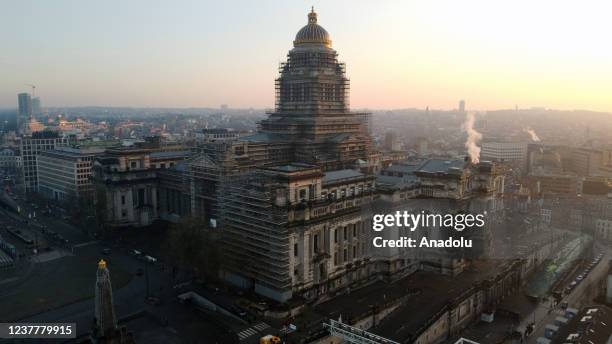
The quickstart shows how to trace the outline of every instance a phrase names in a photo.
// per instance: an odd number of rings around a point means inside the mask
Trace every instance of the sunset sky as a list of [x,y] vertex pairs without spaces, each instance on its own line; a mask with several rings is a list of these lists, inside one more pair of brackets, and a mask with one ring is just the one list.
[[374,1],[300,1],[190,1],[112,0],[102,1],[62,0],[46,1],[15,0],[2,3],[0,13],[0,107],[17,107],[17,93],[30,90],[25,84],[36,84],[44,106],[75,106],[80,105],[174,107],[218,107],[221,103],[234,107],[272,107],[278,63],[284,60],[296,33],[308,21],[306,16],[312,4],[319,15],[319,24],[328,31],[351,80],[351,107],[356,108],[455,108],[459,99],[466,99],[468,109],[489,109],[540,106],[561,109],[586,109],[612,112],[612,6],[609,1],[516,0],[512,1]]

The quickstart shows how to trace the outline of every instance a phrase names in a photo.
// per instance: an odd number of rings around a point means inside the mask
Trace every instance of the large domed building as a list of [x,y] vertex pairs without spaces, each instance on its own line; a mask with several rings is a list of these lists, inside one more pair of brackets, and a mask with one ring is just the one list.
[[[353,168],[358,164],[364,168],[371,159],[371,138],[369,134],[369,113],[354,113],[349,110],[349,80],[345,74],[345,65],[338,61],[338,54],[332,47],[332,40],[329,33],[318,23],[317,13],[313,9],[308,15],[308,23],[298,31],[293,42],[293,48],[289,51],[286,62],[281,63],[275,85],[276,93],[275,110],[269,113],[269,117],[261,122],[259,133],[242,139],[248,143],[242,151],[249,155],[251,166],[296,162],[316,164],[326,171],[349,168]],[[273,156],[264,152],[273,142]]]
[[308,22],[296,35],[286,61],[280,65],[279,76],[275,81],[276,91],[275,109],[261,123],[257,134],[238,139],[233,145],[232,173],[238,171],[245,172],[220,187],[221,198],[219,207],[224,236],[224,256],[221,276],[227,281],[283,303],[293,298],[316,300],[369,277],[371,267],[365,244],[367,237],[365,207],[373,200],[375,179],[367,165],[372,155],[367,122],[369,114],[350,112],[348,103],[349,81],[345,74],[345,65],[339,62],[329,34],[318,22],[317,14],[312,10],[308,15]]

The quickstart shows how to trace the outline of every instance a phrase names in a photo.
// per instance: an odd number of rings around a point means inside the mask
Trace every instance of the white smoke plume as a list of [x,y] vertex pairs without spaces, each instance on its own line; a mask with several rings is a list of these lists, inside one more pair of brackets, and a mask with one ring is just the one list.
[[482,134],[474,129],[475,117],[475,112],[467,112],[465,120],[463,124],[463,128],[467,133],[467,139],[465,143],[465,147],[467,148],[468,152],[470,158],[473,163],[478,163],[480,158],[480,153],[481,149],[478,145],[478,143],[482,138]]
[[541,141],[537,134],[536,133],[531,127],[527,127],[527,128],[522,129],[531,136],[532,141],[536,142],[540,142]]

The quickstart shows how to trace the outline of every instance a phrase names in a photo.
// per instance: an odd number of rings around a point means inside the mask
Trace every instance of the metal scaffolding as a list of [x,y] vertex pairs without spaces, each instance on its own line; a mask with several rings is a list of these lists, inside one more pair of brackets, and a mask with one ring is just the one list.
[[278,192],[283,192],[283,185],[270,176],[257,171],[233,178],[230,182],[223,184],[222,191],[221,208],[224,231],[224,248],[226,255],[224,259],[226,266],[242,275],[257,279],[258,283],[263,282],[274,288],[291,288],[291,275],[289,269],[289,234],[287,213],[284,207],[277,206],[274,201]]
[[276,112],[295,111],[342,112],[349,110],[349,101],[350,81],[345,75],[345,64],[337,61],[337,55],[336,51],[314,52],[297,52],[293,51],[288,54],[287,62],[279,64],[279,77],[275,81],[276,99]]
[[328,323],[323,323],[324,328],[328,329],[331,335],[342,338],[346,342],[358,344],[399,344],[399,343],[352,326],[345,324],[340,321],[337,321],[330,319]]

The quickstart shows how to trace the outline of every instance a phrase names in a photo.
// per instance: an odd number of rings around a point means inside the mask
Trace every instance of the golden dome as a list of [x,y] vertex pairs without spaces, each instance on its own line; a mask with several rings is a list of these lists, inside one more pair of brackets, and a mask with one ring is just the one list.
[[306,44],[321,44],[327,47],[331,47],[331,39],[329,34],[324,28],[317,24],[317,15],[313,7],[311,11],[308,15],[308,24],[298,31],[294,41],[294,46],[298,46]]

